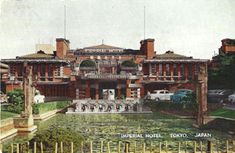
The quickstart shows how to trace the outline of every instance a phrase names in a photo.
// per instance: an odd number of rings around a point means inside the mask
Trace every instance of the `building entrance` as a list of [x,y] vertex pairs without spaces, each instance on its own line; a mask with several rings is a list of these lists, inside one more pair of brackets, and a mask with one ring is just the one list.
[[114,100],[115,100],[117,93],[117,81],[107,81],[103,82],[100,82],[99,85],[99,97],[100,97],[99,99]]

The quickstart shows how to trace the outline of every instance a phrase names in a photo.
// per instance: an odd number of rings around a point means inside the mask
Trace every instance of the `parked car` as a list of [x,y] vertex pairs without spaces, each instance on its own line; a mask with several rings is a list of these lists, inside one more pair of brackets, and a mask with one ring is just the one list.
[[228,97],[228,102],[235,103],[235,93],[234,93],[230,95]]
[[228,101],[228,96],[232,94],[233,92],[232,90],[226,89],[218,89],[214,90],[208,90],[208,102],[217,103],[222,103],[226,101]]
[[8,102],[8,96],[1,91],[0,92],[0,103],[4,103]]
[[154,100],[158,101],[163,100],[170,100],[170,96],[174,94],[172,93],[167,90],[154,90],[154,91],[148,94],[148,98]]
[[187,89],[180,89],[176,91],[171,97],[171,101],[176,102],[188,102],[189,99],[186,99],[191,97],[187,97],[193,94],[193,90]]

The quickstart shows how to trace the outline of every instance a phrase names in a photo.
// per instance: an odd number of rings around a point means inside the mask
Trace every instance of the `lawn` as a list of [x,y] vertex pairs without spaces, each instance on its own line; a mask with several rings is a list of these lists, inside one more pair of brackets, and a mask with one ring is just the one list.
[[10,112],[5,111],[1,111],[1,113],[0,120],[7,119],[5,118],[10,118],[15,116],[18,115],[18,114]]
[[209,113],[210,116],[217,116],[222,117],[235,119],[235,110],[231,110],[224,108],[220,108],[214,111]]

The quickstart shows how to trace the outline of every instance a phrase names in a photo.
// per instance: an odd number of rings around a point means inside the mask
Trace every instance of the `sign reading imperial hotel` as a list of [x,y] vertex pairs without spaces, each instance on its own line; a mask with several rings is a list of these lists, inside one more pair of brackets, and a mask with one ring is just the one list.
[[82,49],[70,49],[70,41],[59,37],[56,41],[56,51],[52,54],[48,54],[41,50],[36,53],[18,57],[18,56],[14,59],[2,59],[1,62],[9,66],[9,73],[2,76],[2,81],[3,89],[7,92],[17,88],[22,88],[23,68],[25,62],[33,68],[33,73],[36,84],[36,88],[39,92],[47,97],[63,97],[77,99],[106,99],[106,92],[111,92],[115,100],[116,99],[132,99],[144,97],[147,93],[157,89],[167,89],[171,91],[182,88],[192,89],[195,90],[195,83],[200,67],[204,67],[207,71],[207,60],[195,59],[177,54],[171,51],[168,51],[163,54],[159,54],[154,49],[154,39],[148,39],[140,41],[140,49],[125,49],[102,44],[97,46],[86,47]]

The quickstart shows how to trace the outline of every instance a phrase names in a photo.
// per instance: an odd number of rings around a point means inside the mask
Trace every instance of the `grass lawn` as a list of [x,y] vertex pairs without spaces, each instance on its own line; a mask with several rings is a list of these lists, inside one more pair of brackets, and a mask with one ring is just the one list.
[[7,119],[5,118],[10,118],[15,116],[18,115],[18,114],[10,112],[5,111],[1,111],[1,113],[0,120]]
[[231,110],[223,108],[220,108],[216,110],[209,113],[210,116],[218,116],[222,117],[235,119],[235,110]]

